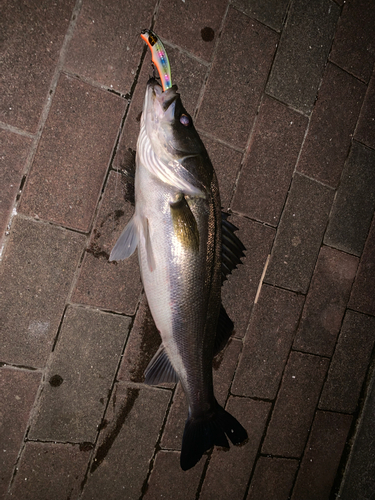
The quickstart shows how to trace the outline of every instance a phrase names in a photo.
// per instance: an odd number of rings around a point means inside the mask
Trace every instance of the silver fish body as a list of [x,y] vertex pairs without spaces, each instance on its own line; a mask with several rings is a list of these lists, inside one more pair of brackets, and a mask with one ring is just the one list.
[[[162,339],[162,344],[146,371],[145,383],[154,384],[179,380],[185,392],[189,408],[181,452],[181,467],[185,470],[195,465],[205,451],[215,445],[228,446],[227,435],[235,445],[247,439],[246,431],[233,417],[218,405],[214,396],[212,374],[212,362],[217,343],[218,330],[224,331],[224,336],[229,336],[233,326],[221,305],[222,263],[222,219],[218,184],[212,164],[188,114],[183,107],[176,85],[164,92],[153,78],[147,86],[137,147],[135,183],[135,213],[113,249],[109,260],[120,260],[132,254],[137,245],[142,280],[151,312]],[[227,325],[220,329],[219,321]]]

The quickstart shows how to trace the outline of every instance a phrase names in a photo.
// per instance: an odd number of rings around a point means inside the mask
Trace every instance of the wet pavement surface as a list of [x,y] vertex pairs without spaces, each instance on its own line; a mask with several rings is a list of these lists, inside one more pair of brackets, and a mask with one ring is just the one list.
[[[68,0],[52,2],[4,1],[0,17],[2,41],[0,132],[0,498],[21,500],[214,499],[370,500],[375,498],[375,389],[373,376],[375,329],[375,6],[371,0],[218,0],[214,2],[193,0]],[[229,213],[247,250],[244,263],[223,286],[223,302],[236,328],[224,352],[213,362],[216,398],[246,427],[250,438],[244,446],[210,451],[187,473],[179,469],[179,453],[187,408],[180,386],[149,387],[143,384],[143,372],[161,342],[143,294],[136,254],[122,263],[108,262],[109,253],[134,209],[124,197],[126,180],[122,173],[129,151],[135,149],[146,83],[152,71],[150,53],[138,33],[150,27],[163,39],[171,62],[172,76],[207,148],[218,175],[223,208]]]

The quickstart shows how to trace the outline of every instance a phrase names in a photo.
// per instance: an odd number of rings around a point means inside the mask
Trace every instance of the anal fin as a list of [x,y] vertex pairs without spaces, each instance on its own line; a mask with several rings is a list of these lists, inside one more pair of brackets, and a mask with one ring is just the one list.
[[151,360],[145,371],[145,383],[149,385],[156,385],[162,383],[178,383],[178,377],[171,363],[162,343],[158,350]]

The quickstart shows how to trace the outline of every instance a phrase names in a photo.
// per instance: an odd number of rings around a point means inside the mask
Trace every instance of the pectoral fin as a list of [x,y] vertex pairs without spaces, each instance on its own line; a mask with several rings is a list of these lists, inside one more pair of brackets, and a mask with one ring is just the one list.
[[156,266],[151,242],[149,225],[148,220],[145,216],[143,219],[142,217],[142,227],[144,239],[144,244],[146,252],[147,257],[147,261],[150,272],[154,271]]
[[131,256],[135,250],[137,246],[138,242],[138,233],[135,221],[134,215],[121,234],[116,243],[110,254],[109,261],[116,261],[123,260]]
[[170,204],[174,232],[178,240],[184,248],[199,251],[199,233],[197,223],[195,218],[184,196],[181,194],[176,202]]

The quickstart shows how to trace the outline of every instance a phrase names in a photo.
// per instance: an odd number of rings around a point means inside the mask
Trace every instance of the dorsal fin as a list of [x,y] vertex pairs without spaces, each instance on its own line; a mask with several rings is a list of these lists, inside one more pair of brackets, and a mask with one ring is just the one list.
[[226,280],[228,275],[240,264],[242,263],[241,259],[245,256],[244,252],[246,249],[238,237],[234,233],[239,229],[228,220],[229,214],[222,212],[222,283]]
[[217,326],[215,342],[214,347],[214,357],[224,348],[233,332],[234,326],[233,322],[229,317],[224,308],[222,304],[221,304]]

